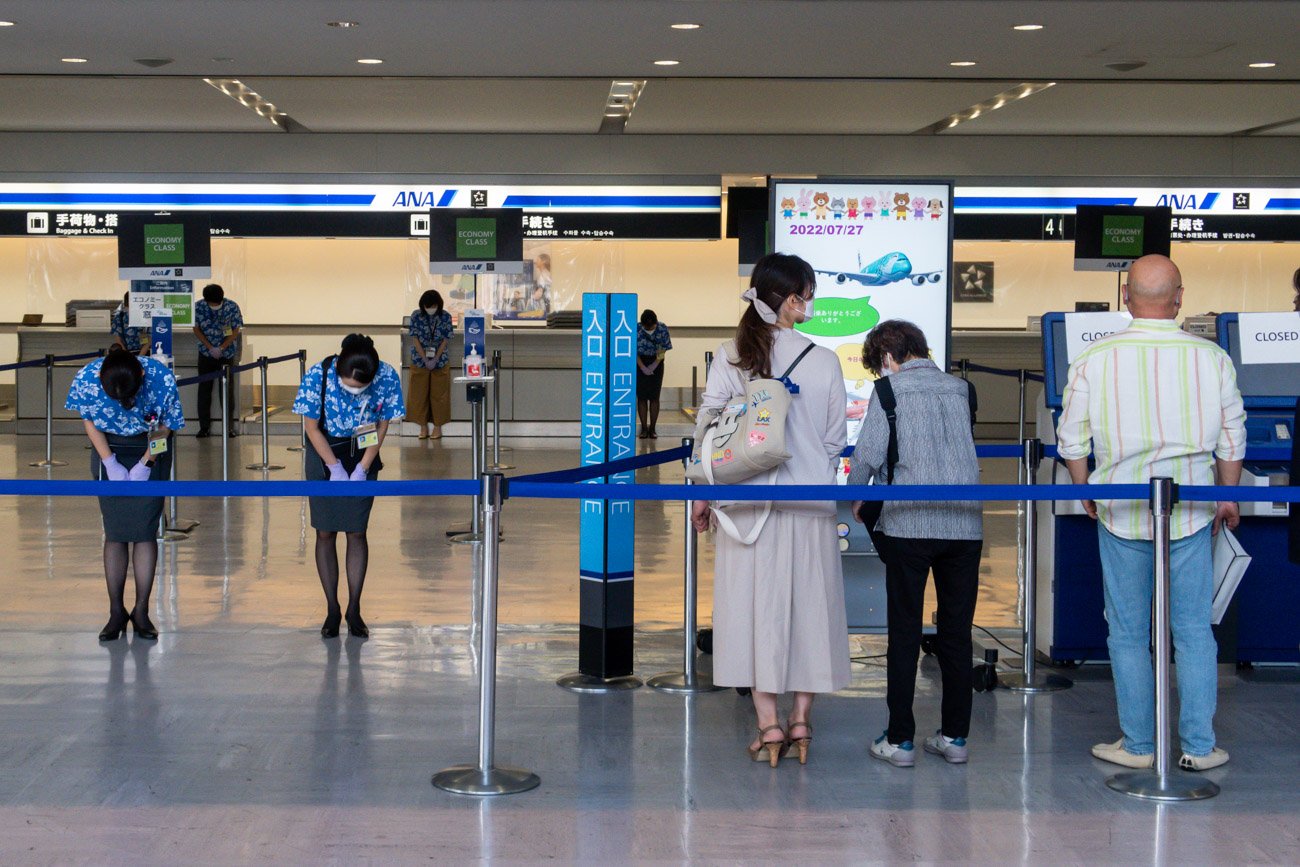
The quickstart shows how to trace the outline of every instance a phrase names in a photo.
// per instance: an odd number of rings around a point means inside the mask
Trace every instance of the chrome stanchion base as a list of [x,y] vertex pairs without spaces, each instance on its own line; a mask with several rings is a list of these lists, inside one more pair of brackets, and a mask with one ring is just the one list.
[[285,466],[272,464],[259,464],[246,465],[246,469],[253,470],[283,470]]
[[495,472],[500,472],[515,469],[515,465],[513,465],[502,463],[494,463],[487,466],[488,471]]
[[471,522],[460,522],[448,526],[446,533],[447,536],[456,536],[471,533]]
[[648,678],[645,685],[656,691],[672,694],[694,694],[721,691],[726,687],[714,685],[710,676],[698,672],[691,683],[687,682],[685,672],[664,672]]
[[469,544],[480,543],[485,539],[481,532],[477,533],[471,532],[463,532],[449,536],[447,541],[452,544]]
[[1053,674],[1037,677],[1030,681],[1021,671],[999,675],[997,686],[1014,692],[1030,694],[1052,692],[1064,690],[1072,687],[1074,682],[1062,676]]
[[1220,787],[1210,780],[1185,772],[1174,770],[1162,777],[1153,770],[1140,770],[1116,774],[1106,780],[1106,785],[1113,790],[1142,799],[1162,801],[1187,801],[1208,799],[1220,793]]
[[169,523],[167,527],[167,532],[174,532],[184,534],[188,534],[201,524],[200,522],[190,519],[178,519],[173,523]]
[[186,533],[175,530],[169,528],[157,537],[157,541],[165,543],[172,543],[186,540],[190,537]]
[[27,465],[30,467],[46,468],[55,467],[59,467],[68,466],[67,462],[56,460],[40,460],[42,461],[32,462]]
[[557,679],[556,683],[560,688],[573,692],[588,694],[599,694],[637,689],[643,685],[641,680],[632,675],[610,678],[602,678],[578,672],[574,672]]
[[290,447],[286,447],[286,450],[292,452],[301,452],[305,449],[301,446],[292,446]]
[[508,767],[494,767],[484,773],[476,765],[458,765],[440,771],[433,775],[431,782],[437,788],[456,794],[483,796],[491,796],[520,793],[539,787],[540,781],[538,775],[527,770]]

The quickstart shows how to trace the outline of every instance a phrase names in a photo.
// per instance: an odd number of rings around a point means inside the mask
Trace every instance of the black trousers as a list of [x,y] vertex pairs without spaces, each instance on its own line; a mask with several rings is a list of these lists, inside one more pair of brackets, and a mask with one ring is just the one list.
[[933,570],[938,605],[937,632],[934,643],[942,677],[941,731],[950,738],[966,737],[969,732],[973,687],[972,648],[971,632],[977,597],[982,540],[907,539],[877,534],[877,548],[886,568],[888,640],[887,671],[888,741],[895,744],[915,739],[916,725],[912,709],[922,633],[924,592],[928,574]]
[[[209,431],[211,422],[211,406],[215,380],[198,383],[197,408],[200,431]],[[201,350],[197,362],[199,376],[234,365],[232,361],[227,359],[214,359]],[[233,396],[234,376],[228,374],[225,380],[228,413],[232,421],[235,413],[235,408]]]

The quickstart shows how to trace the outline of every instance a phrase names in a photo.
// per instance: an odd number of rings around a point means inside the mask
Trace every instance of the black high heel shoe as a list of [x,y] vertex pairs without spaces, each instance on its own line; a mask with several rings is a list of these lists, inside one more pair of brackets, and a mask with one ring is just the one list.
[[141,619],[137,619],[137,610],[133,609],[129,615],[129,619],[137,637],[142,639],[151,640],[156,640],[159,634],[157,630],[149,619],[147,613],[140,614]]
[[125,612],[118,614],[110,614],[110,619],[99,634],[99,641],[104,642],[117,640],[125,634],[126,629],[129,617]]
[[340,630],[340,625],[342,617],[341,613],[337,609],[328,613],[321,627],[320,631],[322,638],[331,638],[338,637]]
[[349,634],[355,637],[367,638],[370,634],[367,626],[362,619],[359,612],[355,612],[349,608],[346,614],[346,618]]

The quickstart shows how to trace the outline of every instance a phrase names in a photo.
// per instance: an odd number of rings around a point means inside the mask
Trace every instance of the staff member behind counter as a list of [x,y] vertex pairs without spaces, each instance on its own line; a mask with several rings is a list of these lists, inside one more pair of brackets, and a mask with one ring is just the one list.
[[[236,302],[225,298],[223,287],[214,283],[203,288],[203,302],[195,305],[193,331],[198,340],[198,374],[204,375],[232,365],[236,357],[239,336],[243,325],[242,314]],[[211,407],[213,380],[207,380],[198,384],[198,412],[200,427],[196,437],[210,437]],[[238,432],[234,423],[234,379],[228,374],[224,381],[227,399],[226,407],[231,416],[227,422],[231,436],[237,436]]]
[[129,291],[124,293],[122,305],[112,313],[110,327],[110,333],[114,338],[113,344],[131,353],[141,355],[148,354],[149,345],[141,339],[141,328],[129,326]]
[[[92,446],[91,478],[121,481],[165,480],[170,475],[170,434],[185,424],[175,378],[165,366],[149,357],[138,357],[120,347],[114,347],[105,358],[94,360],[77,372],[64,407],[80,415]],[[154,639],[158,634],[148,615],[158,551],[156,535],[163,508],[163,497],[100,496],[99,501],[105,532],[103,559],[110,606],[110,618],[99,636],[101,641],[112,641],[124,634],[129,619],[139,638]],[[123,602],[130,544],[136,593],[134,609],[128,614]]]
[[419,299],[420,309],[410,315],[410,332],[413,340],[409,376],[408,409],[406,420],[420,425],[419,439],[441,438],[440,430],[450,419],[450,374],[447,350],[449,340],[454,330],[450,313],[445,311],[442,296],[435,290],[426,290]]
[[[400,377],[394,367],[380,361],[371,338],[356,333],[345,337],[340,352],[309,368],[302,382],[292,410],[306,419],[306,433],[313,448],[307,452],[306,480],[313,481],[375,481],[383,464],[379,456],[390,422],[404,414]],[[374,497],[309,497],[311,523],[317,534],[315,553],[318,572],[327,603],[327,616],[321,628],[322,637],[331,638],[339,635],[340,619],[345,615],[351,636],[368,637],[368,629],[361,616],[360,601],[368,563],[367,527]],[[338,598],[339,569],[336,540],[338,532],[346,533],[346,566],[350,604],[341,616]]]

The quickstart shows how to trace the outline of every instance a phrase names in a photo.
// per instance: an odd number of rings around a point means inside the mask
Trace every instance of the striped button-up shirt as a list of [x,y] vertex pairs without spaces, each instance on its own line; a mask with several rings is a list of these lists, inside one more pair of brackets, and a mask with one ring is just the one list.
[[[1095,468],[1088,477],[1091,484],[1147,483],[1152,477],[1170,477],[1178,484],[1207,485],[1214,483],[1214,457],[1227,461],[1241,460],[1246,450],[1245,415],[1230,356],[1214,343],[1182,331],[1173,320],[1134,319],[1128,329],[1092,343],[1070,366],[1057,433],[1059,456],[1069,461],[1095,455]],[[1154,530],[1147,501],[1098,500],[1098,516],[1110,533],[1125,539],[1152,539]],[[1174,506],[1171,537],[1178,540],[1196,533],[1213,520],[1214,503],[1187,503]]]

